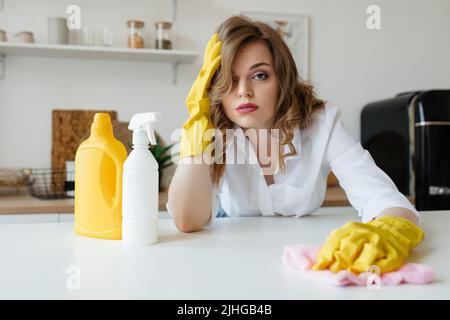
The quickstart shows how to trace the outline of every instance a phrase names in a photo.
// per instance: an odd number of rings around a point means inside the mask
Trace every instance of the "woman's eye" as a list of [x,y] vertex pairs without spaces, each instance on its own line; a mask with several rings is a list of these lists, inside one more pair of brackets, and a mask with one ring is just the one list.
[[252,78],[256,78],[258,80],[264,80],[268,78],[266,77],[268,77],[266,73],[260,72],[262,73],[258,73]]

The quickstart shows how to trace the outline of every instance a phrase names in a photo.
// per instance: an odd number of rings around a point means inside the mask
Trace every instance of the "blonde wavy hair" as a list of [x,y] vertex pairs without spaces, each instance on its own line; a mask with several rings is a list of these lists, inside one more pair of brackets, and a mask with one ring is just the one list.
[[[280,139],[279,165],[282,173],[285,169],[284,157],[291,155],[296,155],[297,151],[292,142],[295,127],[302,129],[308,126],[311,120],[311,116],[315,111],[325,107],[326,102],[317,98],[312,86],[300,78],[295,62],[289,49],[279,34],[267,24],[259,21],[253,21],[244,16],[232,16],[222,23],[217,29],[218,37],[222,43],[221,56],[221,65],[212,79],[209,91],[209,95],[211,102],[211,120],[215,127],[221,131],[223,139],[222,159],[225,159],[226,141],[226,130],[234,128],[234,123],[225,115],[222,105],[222,99],[231,93],[232,84],[231,66],[239,49],[244,45],[256,41],[264,43],[271,52],[274,62],[274,67],[279,83],[280,92],[276,110],[275,121],[272,129],[279,129]],[[214,184],[218,185],[225,169],[225,164],[213,162],[212,167],[212,177]],[[282,155],[283,145],[288,145],[290,152]]]

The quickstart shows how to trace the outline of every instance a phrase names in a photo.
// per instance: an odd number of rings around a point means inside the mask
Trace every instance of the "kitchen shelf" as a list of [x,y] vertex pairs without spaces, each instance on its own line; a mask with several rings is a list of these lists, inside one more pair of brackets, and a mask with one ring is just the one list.
[[139,61],[158,62],[162,62],[171,64],[173,73],[172,83],[176,84],[178,66],[182,63],[189,63],[193,61],[198,57],[199,53],[194,51],[180,50],[145,49],[136,49],[121,47],[86,46],[78,45],[56,45],[29,43],[15,43],[5,42],[0,44],[0,78],[4,78],[5,74],[5,61],[7,56],[24,56],[41,57],[64,58],[114,60]]

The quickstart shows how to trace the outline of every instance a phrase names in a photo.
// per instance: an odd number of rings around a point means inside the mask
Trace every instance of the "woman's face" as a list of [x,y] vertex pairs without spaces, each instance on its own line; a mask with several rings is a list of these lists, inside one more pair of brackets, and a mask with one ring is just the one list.
[[[224,112],[228,118],[236,124],[244,128],[270,129],[274,123],[275,117],[276,107],[279,95],[279,87],[273,64],[273,57],[266,45],[260,42],[252,42],[240,48],[232,64],[232,72],[233,86],[229,95],[224,97],[222,101]],[[254,105],[246,108],[241,105],[249,103]]]

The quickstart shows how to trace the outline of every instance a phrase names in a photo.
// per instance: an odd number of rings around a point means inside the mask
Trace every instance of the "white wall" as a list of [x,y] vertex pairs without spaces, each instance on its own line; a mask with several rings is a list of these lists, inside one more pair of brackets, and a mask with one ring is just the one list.
[[[224,19],[243,10],[254,10],[306,14],[311,16],[310,67],[311,77],[320,97],[341,107],[344,122],[353,135],[359,139],[359,118],[362,107],[370,101],[390,97],[399,92],[408,90],[450,87],[450,0],[301,0],[226,0],[179,0],[178,15],[173,30],[175,48],[202,51],[211,34]],[[51,139],[51,110],[57,108],[76,108],[117,109],[120,120],[128,120],[135,112],[161,111],[164,119],[158,126],[158,130],[167,141],[172,131],[181,125],[187,116],[184,99],[200,66],[200,57],[194,64],[182,65],[179,71],[178,86],[171,86],[171,65],[156,63],[17,57],[11,56],[6,61],[6,79],[0,81],[0,167],[46,167],[50,165]],[[5,29],[9,36],[21,30],[32,30],[38,42],[46,42],[46,17],[65,14],[65,8],[70,4],[79,4],[82,10],[83,24],[93,27],[107,26],[116,30],[117,35],[123,37],[121,45],[125,46],[126,29],[125,21],[133,18],[145,20],[149,37],[155,20],[171,18],[171,0],[5,0],[5,10],[0,12],[0,29]],[[381,6],[382,31],[369,31],[366,27],[366,7],[372,3]]]

